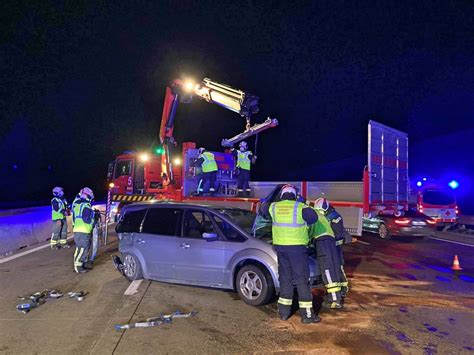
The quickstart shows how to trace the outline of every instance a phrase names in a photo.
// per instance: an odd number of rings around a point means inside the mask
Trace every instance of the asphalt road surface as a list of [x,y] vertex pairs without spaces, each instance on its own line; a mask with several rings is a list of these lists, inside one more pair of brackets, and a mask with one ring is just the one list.
[[[275,303],[260,307],[251,307],[240,301],[234,292],[153,282],[145,280],[136,284],[136,294],[128,281],[113,268],[110,254],[116,252],[116,242],[102,249],[94,269],[87,274],[79,275],[72,271],[73,248],[57,251],[46,248],[6,262],[0,259],[0,354],[7,354],[82,354],[207,353],[306,352],[330,354],[473,354],[474,348],[474,247],[436,240],[381,240],[374,236],[366,235],[361,240],[371,245],[356,243],[345,247],[346,269],[352,287],[342,311],[321,311],[322,323],[303,326],[296,312],[287,322],[277,319]],[[81,302],[65,297],[47,302],[25,315],[14,309],[19,302],[17,296],[47,289],[58,289],[64,293],[83,290],[90,293]],[[139,328],[116,332],[114,325],[140,321],[177,310],[188,312],[194,310],[199,312],[196,317],[175,320],[171,323],[152,328]],[[463,270],[454,272],[450,269],[455,253],[459,256]],[[320,292],[315,291],[314,306],[318,309],[321,301]]]

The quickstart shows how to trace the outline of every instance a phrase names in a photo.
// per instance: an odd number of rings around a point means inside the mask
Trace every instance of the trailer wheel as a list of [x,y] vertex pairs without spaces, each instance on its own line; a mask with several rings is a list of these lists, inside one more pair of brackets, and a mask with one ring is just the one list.
[[378,234],[381,239],[390,239],[391,235],[389,230],[385,224],[383,223],[382,222],[379,226],[378,230]]

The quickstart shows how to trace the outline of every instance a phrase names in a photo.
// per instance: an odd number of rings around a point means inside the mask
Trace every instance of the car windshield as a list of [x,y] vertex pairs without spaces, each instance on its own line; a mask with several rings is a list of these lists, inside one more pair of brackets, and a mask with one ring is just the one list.
[[215,208],[214,210],[223,214],[230,218],[234,223],[250,235],[252,235],[252,228],[256,217],[255,213],[250,211],[236,208],[225,208],[219,207],[221,208]]
[[423,201],[428,204],[439,205],[447,205],[454,204],[455,200],[453,195],[443,191],[439,190],[425,190],[423,193]]

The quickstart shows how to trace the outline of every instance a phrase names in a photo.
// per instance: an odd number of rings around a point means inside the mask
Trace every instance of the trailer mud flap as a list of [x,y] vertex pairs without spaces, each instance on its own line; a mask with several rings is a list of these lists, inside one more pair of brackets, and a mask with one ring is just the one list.
[[120,257],[117,255],[112,255],[112,261],[116,270],[120,272],[123,276],[124,274],[124,266],[122,262]]

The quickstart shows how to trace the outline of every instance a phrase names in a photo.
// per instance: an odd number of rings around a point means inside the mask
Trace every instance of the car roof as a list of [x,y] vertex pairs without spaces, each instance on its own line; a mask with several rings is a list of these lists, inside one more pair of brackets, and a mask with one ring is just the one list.
[[134,209],[154,207],[154,206],[159,207],[165,207],[194,208],[199,208],[215,210],[216,209],[240,209],[242,208],[227,206],[219,206],[199,203],[185,202],[163,201],[146,201],[140,202],[124,205],[124,209]]

